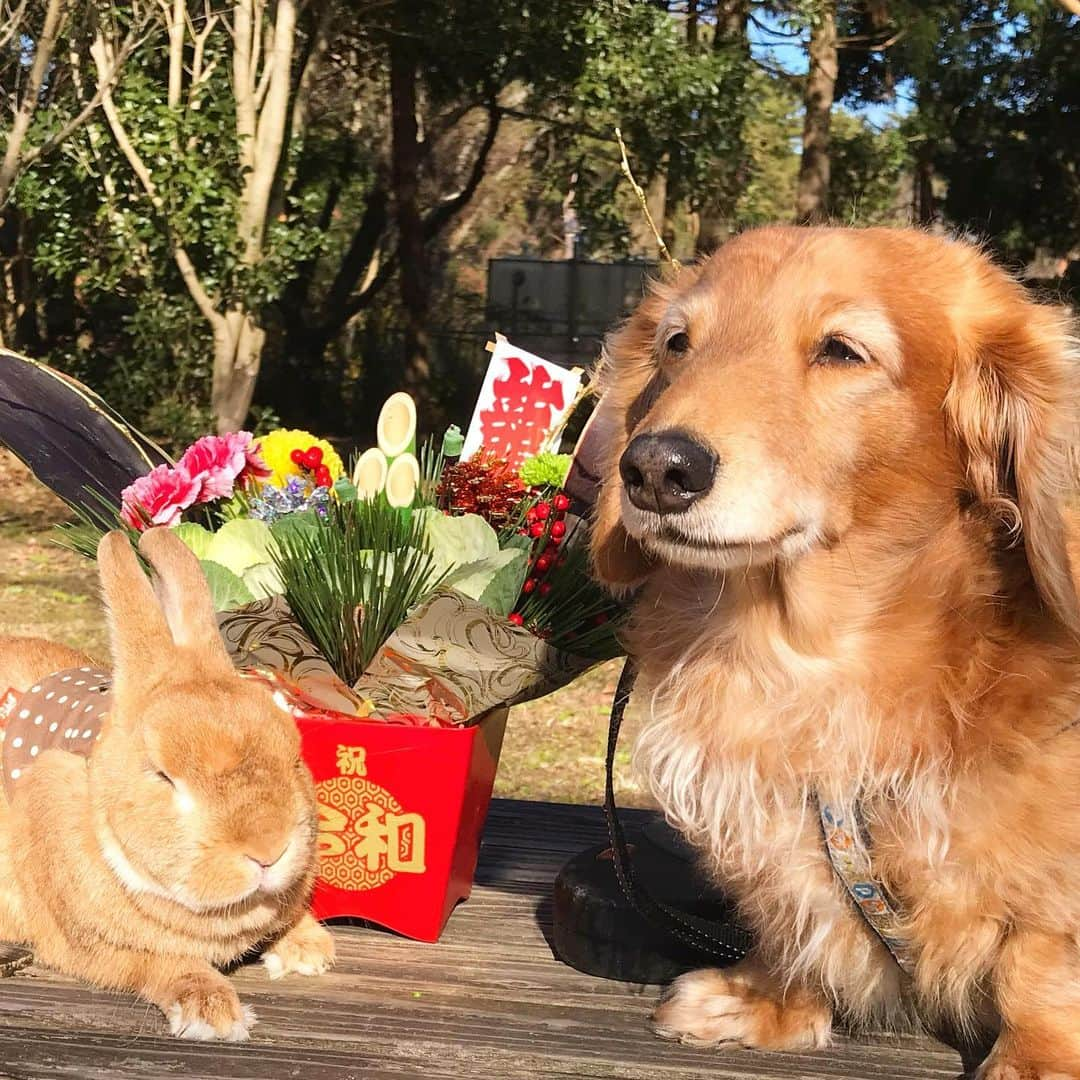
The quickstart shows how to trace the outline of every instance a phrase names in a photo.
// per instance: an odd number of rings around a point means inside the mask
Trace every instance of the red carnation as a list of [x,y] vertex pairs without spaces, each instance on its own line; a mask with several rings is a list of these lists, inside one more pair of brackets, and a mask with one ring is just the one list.
[[162,464],[137,480],[122,492],[121,518],[129,526],[141,532],[152,525],[174,526],[180,522],[182,512],[198,500],[201,488],[201,480],[192,477],[181,466],[174,469]]

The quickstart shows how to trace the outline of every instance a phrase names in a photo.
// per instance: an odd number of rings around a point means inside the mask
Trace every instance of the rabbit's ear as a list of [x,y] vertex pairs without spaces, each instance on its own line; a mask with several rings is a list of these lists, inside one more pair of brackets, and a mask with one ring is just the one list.
[[150,563],[155,573],[154,588],[174,643],[181,648],[197,649],[204,660],[224,664],[231,670],[232,666],[219,632],[217,620],[207,580],[194,553],[168,528],[153,528],[141,535],[138,550]]
[[113,531],[103,537],[98,546],[97,559],[110,632],[113,660],[117,671],[135,674],[149,671],[153,656],[173,649],[172,636],[152,587],[126,534],[121,531]]

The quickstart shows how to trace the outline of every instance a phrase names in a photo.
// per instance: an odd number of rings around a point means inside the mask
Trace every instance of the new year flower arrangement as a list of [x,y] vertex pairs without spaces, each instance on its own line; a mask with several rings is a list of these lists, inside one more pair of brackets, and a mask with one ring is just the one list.
[[[380,413],[375,443],[347,467],[331,444],[306,431],[239,432],[199,439],[174,463],[144,440],[138,455],[153,466],[127,481],[111,511],[69,497],[84,519],[68,531],[68,543],[91,556],[103,531],[120,526],[133,536],[152,526],[169,526],[197,554],[210,584],[223,637],[239,669],[268,682],[296,718],[319,794],[321,867],[316,913],[360,915],[421,938],[436,938],[457,899],[467,895],[508,707],[548,693],[597,662],[618,654],[618,605],[589,578],[579,508],[564,489],[571,458],[558,452],[558,424],[575,402],[575,383],[565,373],[500,341],[467,435],[454,426],[442,438],[417,446],[415,404],[407,394],[393,394]],[[102,434],[116,436],[114,417]]]
[[[571,459],[550,449],[510,456],[481,445],[465,458],[459,428],[417,450],[415,405],[409,396],[398,392],[387,401],[379,416],[376,445],[360,454],[349,472],[331,444],[303,430],[277,430],[259,437],[243,432],[200,438],[172,465],[159,465],[122,490],[119,519],[133,534],[153,525],[171,526],[199,558],[206,573],[225,634],[239,663],[278,673],[323,703],[369,717],[436,726],[469,725],[491,710],[547,692],[595,662],[618,654],[618,607],[589,577],[580,521],[562,488]],[[84,526],[75,536],[83,551],[92,552],[101,530]],[[283,632],[292,638],[288,655],[279,646]]]

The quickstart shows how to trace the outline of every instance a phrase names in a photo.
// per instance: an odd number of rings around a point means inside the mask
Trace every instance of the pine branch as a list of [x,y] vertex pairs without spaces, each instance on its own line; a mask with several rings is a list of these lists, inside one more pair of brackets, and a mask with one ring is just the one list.
[[341,678],[350,685],[359,678],[384,642],[405,618],[410,609],[439,584],[433,557],[423,542],[421,518],[390,507],[384,499],[332,502],[324,519],[313,515],[295,515],[276,526],[273,558],[283,582],[285,598],[298,621]]

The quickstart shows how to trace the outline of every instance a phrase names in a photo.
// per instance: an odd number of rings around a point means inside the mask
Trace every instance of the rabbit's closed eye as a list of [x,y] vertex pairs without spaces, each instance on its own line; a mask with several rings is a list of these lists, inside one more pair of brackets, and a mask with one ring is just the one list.
[[171,787],[176,788],[175,780],[163,769],[158,766],[152,761],[148,761],[146,767],[146,771],[148,775],[167,784]]

